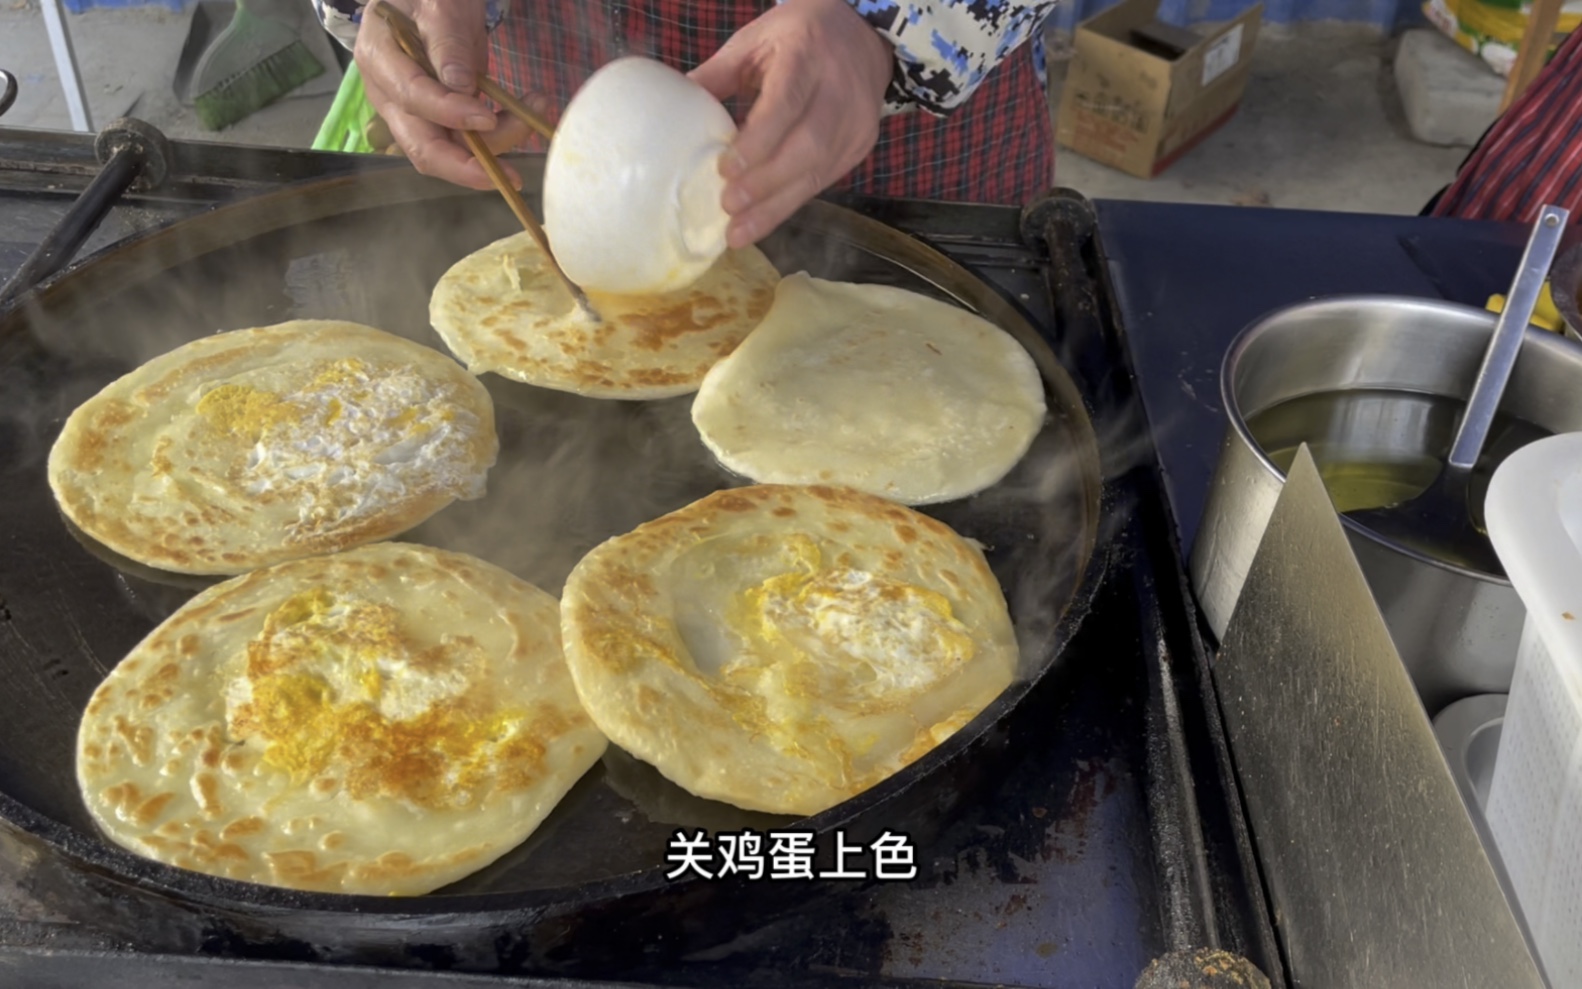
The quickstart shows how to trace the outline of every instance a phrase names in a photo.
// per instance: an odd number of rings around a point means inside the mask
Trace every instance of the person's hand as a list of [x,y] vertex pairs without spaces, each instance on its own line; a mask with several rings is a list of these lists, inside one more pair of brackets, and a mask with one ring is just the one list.
[[[522,141],[529,132],[526,125],[504,111],[493,113],[477,94],[477,77],[487,69],[488,49],[484,0],[373,0],[364,11],[353,54],[362,75],[368,99],[388,127],[391,135],[419,172],[482,191],[493,188],[487,173],[462,142],[458,130],[477,130],[492,150],[502,153]],[[389,26],[373,7],[386,2],[408,14],[417,23],[428,56],[444,83],[433,80],[401,50]],[[520,178],[507,164],[506,171],[519,187]]]
[[722,158],[721,172],[727,182],[722,205],[733,218],[726,234],[731,247],[746,246],[764,237],[802,205],[848,173],[866,157],[875,144],[894,57],[891,45],[843,0],[786,0],[741,29],[714,56],[691,72],[692,78],[722,100],[735,96],[757,95],[731,151]]

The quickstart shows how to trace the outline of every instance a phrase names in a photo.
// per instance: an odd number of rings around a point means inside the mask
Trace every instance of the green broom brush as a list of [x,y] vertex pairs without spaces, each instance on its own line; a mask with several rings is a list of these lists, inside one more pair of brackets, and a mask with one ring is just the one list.
[[229,126],[278,99],[326,71],[301,39],[301,14],[294,11],[290,0],[283,6],[275,0],[236,0],[234,17],[204,53],[194,72],[194,108],[203,125],[213,131]]

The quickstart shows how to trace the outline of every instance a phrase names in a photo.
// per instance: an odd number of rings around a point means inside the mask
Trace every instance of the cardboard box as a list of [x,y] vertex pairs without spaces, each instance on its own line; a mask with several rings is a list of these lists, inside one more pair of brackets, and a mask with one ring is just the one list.
[[[1245,89],[1262,14],[1261,2],[1194,43],[1181,29],[1171,29],[1157,22],[1158,0],[1127,0],[1079,24],[1074,37],[1074,52],[1058,113],[1057,140],[1064,147],[1138,177],[1149,178],[1159,173],[1233,116]],[[1176,58],[1169,54],[1189,44]]]

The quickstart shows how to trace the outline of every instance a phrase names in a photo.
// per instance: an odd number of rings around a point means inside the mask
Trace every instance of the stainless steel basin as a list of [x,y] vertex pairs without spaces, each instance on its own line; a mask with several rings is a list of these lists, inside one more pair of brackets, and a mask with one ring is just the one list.
[[[1220,385],[1228,422],[1204,518],[1190,561],[1194,586],[1213,632],[1223,634],[1281,486],[1285,471],[1276,454],[1300,441],[1308,442],[1340,509],[1361,508],[1387,488],[1398,494],[1431,481],[1449,446],[1462,399],[1468,394],[1497,316],[1484,310],[1429,300],[1378,296],[1336,298],[1292,306],[1263,318],[1242,333],[1224,358]],[[1477,572],[1394,545],[1345,518],[1348,536],[1400,653],[1430,714],[1464,695],[1508,691],[1525,611],[1504,575]],[[1546,433],[1582,430],[1582,346],[1554,334],[1530,328],[1501,410],[1511,418],[1491,440],[1481,472],[1485,475],[1515,448]]]

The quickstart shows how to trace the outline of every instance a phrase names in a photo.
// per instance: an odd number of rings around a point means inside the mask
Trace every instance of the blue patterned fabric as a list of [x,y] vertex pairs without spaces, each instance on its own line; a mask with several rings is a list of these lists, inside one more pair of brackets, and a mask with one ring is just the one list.
[[1018,0],[850,0],[855,10],[892,43],[898,64],[888,100],[891,104],[909,103],[936,114],[944,114],[965,102],[991,70],[1029,40],[1041,82],[1046,72],[1041,28],[1057,2]]

